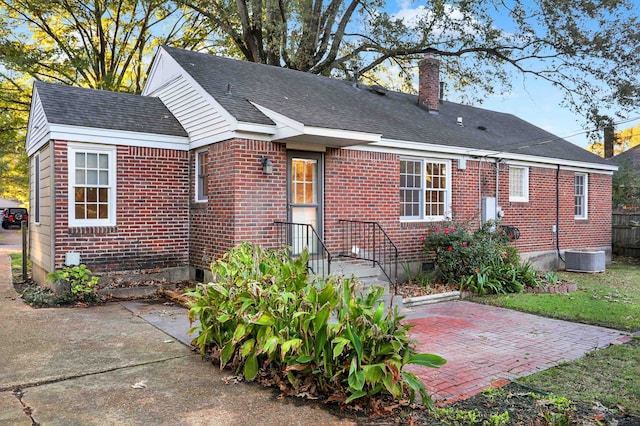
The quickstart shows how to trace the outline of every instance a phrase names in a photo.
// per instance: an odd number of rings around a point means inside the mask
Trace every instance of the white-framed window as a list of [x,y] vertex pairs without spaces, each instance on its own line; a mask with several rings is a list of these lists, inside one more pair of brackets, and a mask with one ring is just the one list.
[[574,187],[575,205],[574,214],[576,219],[586,219],[588,216],[588,175],[585,173],[576,173],[575,176]]
[[509,202],[529,202],[529,167],[510,166],[509,167]]
[[68,151],[69,219],[69,227],[94,226],[116,226],[116,147],[92,145],[88,144],[68,144]]
[[451,178],[450,174],[451,162],[443,160],[400,158],[400,220],[415,220],[438,221],[445,220],[451,205]]
[[40,157],[40,153],[36,153],[34,157],[34,163],[33,161],[34,171],[34,187],[33,185],[34,193],[34,202],[32,210],[33,223],[40,224],[40,199],[41,195],[40,190],[40,174],[41,170]]
[[195,191],[196,195],[195,200],[198,202],[203,202],[208,200],[208,170],[207,172],[208,164],[208,150],[202,150],[196,152],[196,160],[195,162],[196,174]]

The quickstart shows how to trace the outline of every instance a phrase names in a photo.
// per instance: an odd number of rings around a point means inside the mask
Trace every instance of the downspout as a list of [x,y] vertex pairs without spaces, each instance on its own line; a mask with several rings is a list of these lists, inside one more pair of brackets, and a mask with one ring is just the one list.
[[496,170],[495,183],[495,202],[496,222],[499,218],[499,169],[502,159],[498,158],[496,158],[495,163]]
[[560,250],[559,239],[560,235],[559,218],[560,200],[559,191],[559,182],[560,166],[558,163],[556,171],[556,248],[557,254],[561,261],[565,262]]

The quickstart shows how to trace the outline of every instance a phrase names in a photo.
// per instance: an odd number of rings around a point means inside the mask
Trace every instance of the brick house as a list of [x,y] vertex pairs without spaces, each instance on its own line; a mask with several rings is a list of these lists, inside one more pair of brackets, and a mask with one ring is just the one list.
[[[35,281],[44,282],[47,273],[77,256],[95,272],[165,272],[181,278],[205,275],[211,261],[239,242],[249,240],[268,247],[305,238],[299,229],[275,222],[310,224],[331,254],[345,253],[345,237],[354,224],[376,222],[397,247],[400,262],[421,261],[420,236],[435,223],[447,219],[476,222],[503,214],[502,223],[519,228],[521,238],[515,241],[522,255],[543,268],[559,265],[557,252],[572,248],[611,250],[611,178],[616,166],[515,116],[449,102],[440,97],[437,59],[426,58],[419,64],[419,94],[415,96],[290,70],[161,46],[156,55],[142,95],[123,94],[35,82],[27,139],[31,176],[31,256]],[[357,253],[369,245],[348,240],[346,250]]]

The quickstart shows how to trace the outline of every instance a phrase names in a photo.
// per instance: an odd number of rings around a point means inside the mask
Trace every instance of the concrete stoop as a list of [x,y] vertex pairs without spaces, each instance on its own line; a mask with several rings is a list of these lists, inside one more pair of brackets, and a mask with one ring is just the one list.
[[401,308],[402,298],[394,297],[391,291],[390,284],[378,266],[372,263],[356,259],[351,259],[332,263],[332,275],[343,276],[347,278],[354,277],[357,281],[357,285],[356,289],[359,295],[364,296],[371,286],[378,286],[384,288],[384,292],[380,301],[384,303],[386,307],[395,306],[399,303]]

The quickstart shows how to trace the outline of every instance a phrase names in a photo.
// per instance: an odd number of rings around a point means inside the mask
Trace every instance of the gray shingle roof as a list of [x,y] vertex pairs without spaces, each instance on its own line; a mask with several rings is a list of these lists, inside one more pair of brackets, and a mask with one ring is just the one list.
[[38,94],[46,116],[49,123],[67,125],[118,130],[186,137],[188,135],[174,116],[158,98],[99,90],[89,89],[36,81],[33,88]]
[[628,162],[633,165],[640,165],[640,145],[638,145],[613,157],[609,160],[619,165],[621,165],[626,162]]
[[[249,100],[309,126],[383,134],[383,138],[483,150],[490,150],[602,164],[610,164],[601,158],[571,143],[510,114],[496,112],[446,101],[441,105],[439,114],[432,114],[417,105],[417,96],[389,91],[383,96],[366,87],[356,88],[349,82],[283,68],[248,62],[168,47],[163,47],[196,81],[239,121],[272,125],[271,120],[254,107]],[[227,84],[231,84],[231,96],[225,96]],[[462,117],[464,128],[457,125],[457,117]]]

